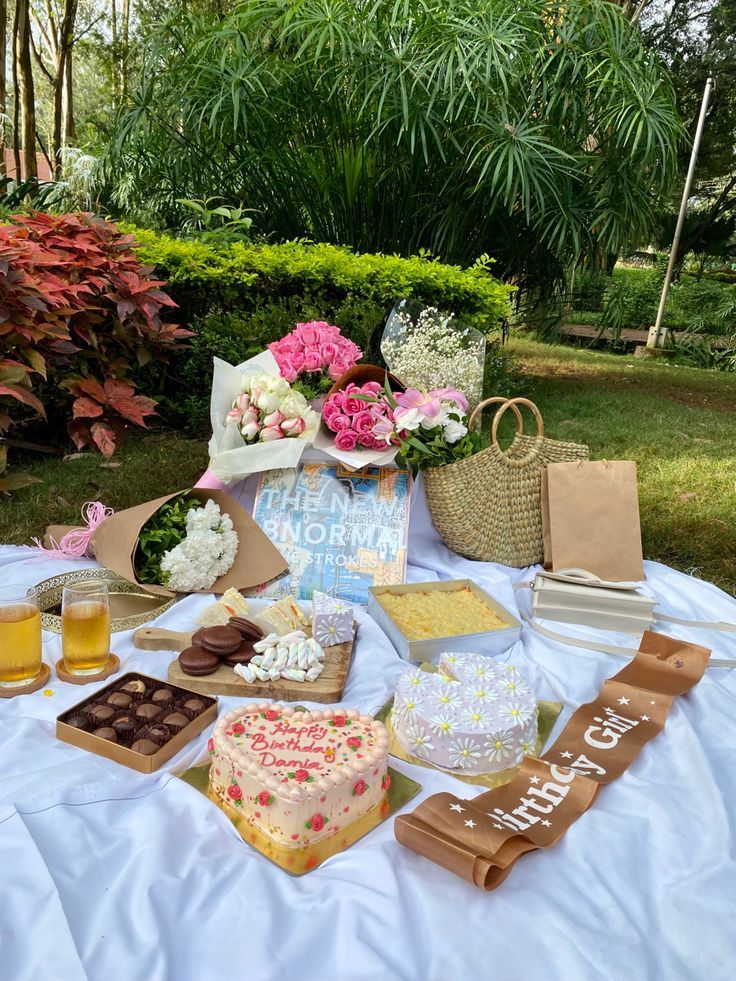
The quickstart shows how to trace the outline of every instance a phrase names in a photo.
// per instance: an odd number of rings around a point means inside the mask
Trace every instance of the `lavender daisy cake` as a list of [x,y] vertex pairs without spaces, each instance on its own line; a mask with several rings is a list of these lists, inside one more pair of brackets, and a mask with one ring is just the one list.
[[438,673],[429,673],[416,668],[409,669],[400,676],[394,699],[391,721],[396,738],[407,752],[442,769],[458,771],[464,775],[481,774],[502,770],[518,764],[524,756],[534,754],[537,731],[537,703],[529,682],[521,671],[512,665],[500,664],[481,654],[441,654]]

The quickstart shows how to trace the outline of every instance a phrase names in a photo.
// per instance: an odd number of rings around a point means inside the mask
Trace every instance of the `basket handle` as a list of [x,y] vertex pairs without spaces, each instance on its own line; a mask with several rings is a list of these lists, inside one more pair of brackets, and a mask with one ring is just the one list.
[[[492,404],[497,404],[501,403],[506,404],[509,400],[504,397],[497,396],[488,398],[480,402],[473,410],[468,420],[468,429],[472,430],[480,414],[484,408]],[[517,419],[517,432],[522,432],[523,426],[523,421],[519,409],[514,405],[512,407]]]
[[[491,433],[491,446],[495,447],[501,454],[502,459],[506,460],[514,466],[522,466],[534,460],[538,455],[544,439],[544,427],[541,413],[535,403],[528,399],[521,397],[507,400],[497,411],[493,421]],[[508,451],[504,452],[500,447],[497,440],[498,426],[503,415],[510,407],[518,413],[517,405],[522,405],[530,409],[535,417],[537,428],[536,438],[528,453],[523,458],[513,459],[508,458]]]

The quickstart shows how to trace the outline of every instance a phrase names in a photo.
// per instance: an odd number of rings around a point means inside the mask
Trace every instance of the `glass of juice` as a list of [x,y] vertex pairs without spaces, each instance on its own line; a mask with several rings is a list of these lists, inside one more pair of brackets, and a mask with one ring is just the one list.
[[62,651],[65,670],[71,674],[80,675],[93,675],[104,671],[110,655],[110,617],[107,584],[95,579],[64,588],[62,600]]
[[0,587],[0,687],[7,689],[28,685],[38,677],[42,667],[42,629],[37,594],[34,588],[14,586]]

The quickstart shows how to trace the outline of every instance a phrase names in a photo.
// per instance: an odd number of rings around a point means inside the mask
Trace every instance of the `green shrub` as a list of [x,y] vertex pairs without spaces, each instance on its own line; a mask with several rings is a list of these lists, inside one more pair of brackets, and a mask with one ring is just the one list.
[[407,259],[377,254],[358,254],[332,245],[291,242],[283,244],[236,243],[219,247],[197,241],[182,240],[131,227],[140,245],[140,260],[153,265],[179,306],[176,319],[196,333],[187,351],[174,357],[161,407],[169,417],[199,431],[207,428],[210,384],[213,355],[236,364],[285,334],[299,321],[330,320],[361,347],[367,360],[380,363],[379,343],[384,322],[397,299],[407,296],[455,313],[459,321],[490,334],[508,314],[511,288],[493,277],[483,261],[467,269],[419,256]]
[[215,307],[226,310],[254,310],[273,300],[303,299],[306,304],[317,303],[326,317],[325,303],[333,309],[350,297],[372,301],[389,312],[397,298],[410,297],[448,309],[468,325],[489,332],[508,314],[508,299],[513,289],[490,275],[487,263],[480,262],[469,268],[445,264],[423,255],[408,258],[379,254],[359,254],[337,246],[296,241],[279,244],[235,244],[218,248],[199,242],[181,240],[136,228],[130,228],[140,243],[140,260],[155,265],[186,317],[200,316]]

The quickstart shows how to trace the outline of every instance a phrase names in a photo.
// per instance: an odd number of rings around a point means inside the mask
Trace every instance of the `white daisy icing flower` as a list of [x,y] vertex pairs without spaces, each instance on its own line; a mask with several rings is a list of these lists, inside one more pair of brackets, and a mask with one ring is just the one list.
[[514,734],[509,730],[498,733],[491,737],[487,743],[485,749],[486,754],[491,761],[497,763],[510,761],[514,755]]
[[479,744],[469,738],[460,739],[450,747],[449,754],[450,765],[453,767],[464,768],[468,768],[474,765],[481,755]]
[[499,714],[504,721],[509,724],[518,725],[526,723],[531,717],[531,710],[529,706],[517,701],[513,701],[501,706],[499,710]]
[[473,729],[482,729],[486,727],[488,721],[488,717],[482,706],[478,705],[470,705],[467,709],[463,717],[463,724]]
[[456,727],[455,721],[446,713],[438,713],[430,722],[430,726],[433,732],[441,738],[447,737],[452,734]]
[[407,729],[407,735],[411,751],[420,757],[427,757],[434,747],[427,732],[419,726],[413,726]]
[[498,693],[496,689],[490,686],[482,686],[472,691],[472,696],[476,699],[482,702],[488,702],[496,700],[498,697]]
[[419,687],[427,680],[427,673],[418,669],[406,675],[406,683],[411,686]]
[[525,756],[532,756],[535,754],[536,744],[528,740],[521,743],[521,748]]
[[411,699],[402,700],[398,711],[400,715],[410,720],[416,718],[417,706],[416,700]]
[[435,703],[445,709],[453,708],[458,706],[460,701],[459,694],[448,688],[439,691],[435,694],[434,699]]

